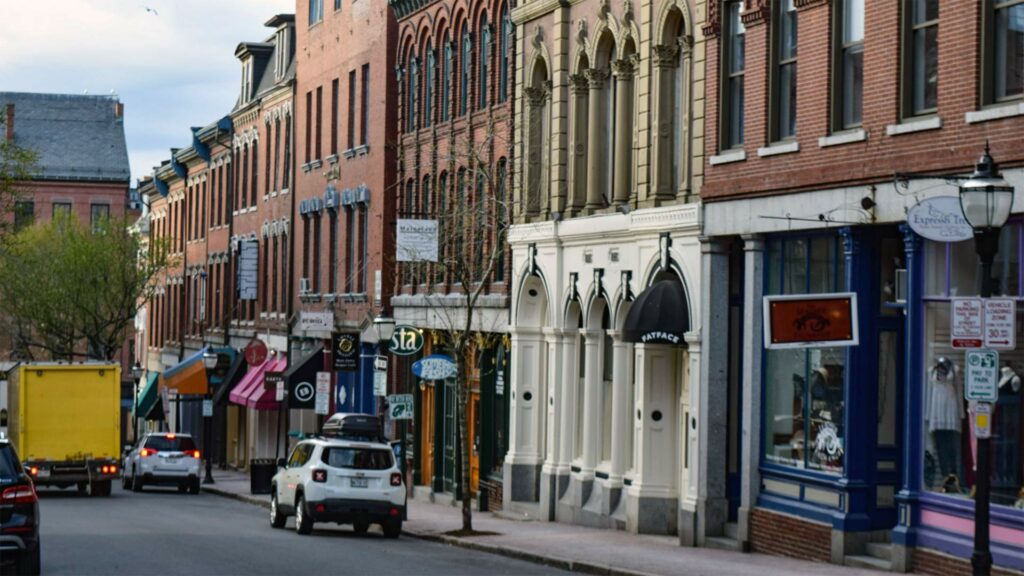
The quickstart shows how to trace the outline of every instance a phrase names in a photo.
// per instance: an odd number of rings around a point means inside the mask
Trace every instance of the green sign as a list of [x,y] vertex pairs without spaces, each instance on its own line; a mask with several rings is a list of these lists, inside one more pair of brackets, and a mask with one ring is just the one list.
[[389,351],[394,354],[402,356],[406,356],[415,354],[422,350],[424,343],[424,337],[422,331],[414,326],[404,325],[399,325],[395,327],[395,331],[389,345]]
[[389,418],[392,420],[413,419],[413,410],[414,402],[412,394],[393,394],[388,397],[389,411]]

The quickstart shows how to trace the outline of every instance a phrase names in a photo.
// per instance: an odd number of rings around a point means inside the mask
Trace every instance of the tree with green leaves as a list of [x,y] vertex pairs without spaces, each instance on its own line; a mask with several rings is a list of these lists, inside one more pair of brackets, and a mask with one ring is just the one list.
[[58,214],[50,222],[34,225],[11,235],[0,244],[0,331],[9,334],[13,354],[24,360],[53,359],[70,360],[93,359],[112,360],[121,349],[138,310],[153,294],[153,281],[168,265],[167,251],[158,246],[147,245],[124,218],[105,218],[87,226],[72,215]]
[[[18,146],[11,140],[0,137],[0,238],[11,229],[12,217],[17,201],[25,191],[25,187],[30,179],[35,169],[38,156],[34,151]],[[4,133],[5,118],[0,116],[0,136]]]

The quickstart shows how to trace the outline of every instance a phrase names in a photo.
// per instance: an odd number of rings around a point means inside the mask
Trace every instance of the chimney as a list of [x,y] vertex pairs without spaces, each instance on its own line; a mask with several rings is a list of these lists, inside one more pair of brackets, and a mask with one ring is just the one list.
[[120,120],[123,118],[123,113],[124,107],[123,103],[119,101],[115,101],[115,107],[114,109],[115,119]]
[[15,106],[13,102],[6,105],[6,119],[5,123],[6,133],[6,140],[13,143],[14,136]]

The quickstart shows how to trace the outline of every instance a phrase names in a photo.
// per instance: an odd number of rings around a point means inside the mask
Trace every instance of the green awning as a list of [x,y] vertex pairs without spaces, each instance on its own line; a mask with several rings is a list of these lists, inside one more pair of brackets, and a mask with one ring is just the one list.
[[135,412],[144,419],[151,420],[163,420],[163,415],[162,410],[154,410],[159,404],[158,381],[160,376],[160,372],[151,372],[148,376],[146,383],[143,389],[139,394],[137,403],[135,407]]

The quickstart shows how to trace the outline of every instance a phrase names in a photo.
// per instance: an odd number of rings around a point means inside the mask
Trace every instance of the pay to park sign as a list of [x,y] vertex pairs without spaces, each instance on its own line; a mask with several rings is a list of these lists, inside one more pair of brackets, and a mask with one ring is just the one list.
[[956,349],[971,349],[984,348],[996,350],[1015,350],[1016,315],[1015,300],[1007,298],[956,298],[951,300],[950,322],[951,326],[951,346]]

